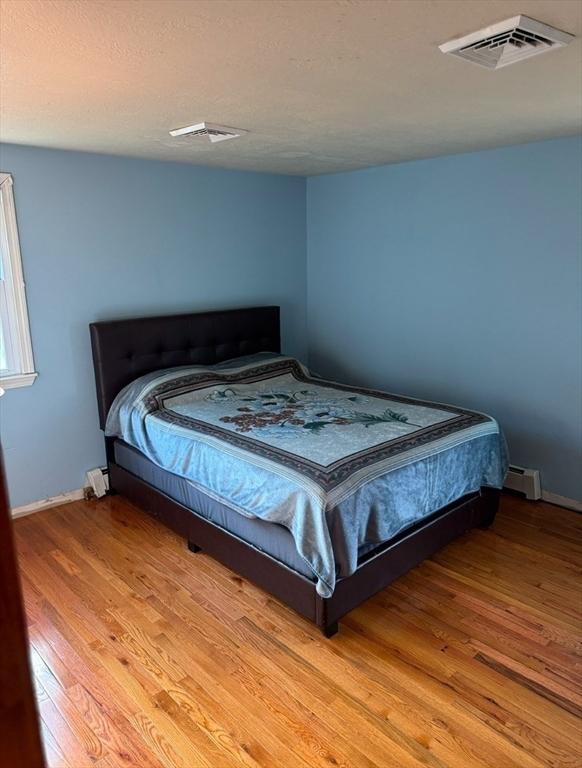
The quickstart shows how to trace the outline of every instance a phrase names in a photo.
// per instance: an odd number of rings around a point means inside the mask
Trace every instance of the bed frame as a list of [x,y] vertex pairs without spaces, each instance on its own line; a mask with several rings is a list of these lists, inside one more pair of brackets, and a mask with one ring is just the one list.
[[[187,539],[190,551],[203,550],[242,576],[257,584],[312,621],[329,637],[337,633],[339,620],[351,610],[460,535],[475,526],[486,527],[493,523],[499,502],[499,490],[484,488],[447,506],[368,553],[354,574],[338,581],[333,596],[324,599],[317,594],[314,582],[257,548],[202,517],[115,463],[114,438],[105,437],[111,491],[120,493]],[[279,307],[270,306],[254,308],[98,322],[90,325],[100,424],[104,430],[107,413],[117,393],[134,379],[149,372],[178,365],[212,364],[235,357],[263,351],[280,352]]]

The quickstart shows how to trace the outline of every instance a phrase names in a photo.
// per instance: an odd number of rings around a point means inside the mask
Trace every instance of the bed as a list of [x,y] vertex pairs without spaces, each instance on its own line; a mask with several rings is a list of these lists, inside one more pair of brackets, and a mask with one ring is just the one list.
[[122,494],[181,535],[194,553],[202,550],[278,597],[321,628],[328,638],[337,632],[339,618],[471,527],[490,525],[494,518],[506,464],[503,438],[495,421],[488,416],[460,408],[324,381],[295,359],[280,353],[279,307],[254,308],[98,322],[90,325],[100,422],[105,438],[111,490]]

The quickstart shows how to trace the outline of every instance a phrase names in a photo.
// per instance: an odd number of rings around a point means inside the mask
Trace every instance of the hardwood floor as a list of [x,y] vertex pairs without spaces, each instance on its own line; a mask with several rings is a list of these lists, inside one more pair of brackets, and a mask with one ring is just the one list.
[[16,527],[38,700],[49,766],[108,768],[187,768],[232,766],[302,768],[318,766],[496,768],[582,765],[582,666],[580,662],[582,516],[547,504],[526,502],[505,495],[494,528],[470,532],[343,619],[338,636],[326,641],[312,625],[205,555],[190,553],[182,540],[118,496],[98,502],[79,502],[16,520]]

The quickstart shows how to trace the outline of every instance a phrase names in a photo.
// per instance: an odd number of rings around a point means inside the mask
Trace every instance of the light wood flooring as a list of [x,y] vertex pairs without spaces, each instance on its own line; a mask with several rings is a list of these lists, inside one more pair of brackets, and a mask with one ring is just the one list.
[[582,516],[556,507],[505,496],[494,528],[467,534],[346,617],[331,640],[279,602],[203,554],[190,554],[184,541],[120,497],[53,508],[15,521],[39,710],[49,767],[77,768],[219,768],[226,766],[294,768],[334,767],[533,768],[582,765],[582,665],[580,660]]

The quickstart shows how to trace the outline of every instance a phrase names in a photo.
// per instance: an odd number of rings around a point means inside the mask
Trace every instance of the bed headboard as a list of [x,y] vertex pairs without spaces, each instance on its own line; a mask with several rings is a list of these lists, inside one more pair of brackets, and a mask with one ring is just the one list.
[[92,323],[90,327],[100,424],[103,430],[108,411],[115,397],[122,388],[141,375],[157,370],[180,365],[213,364],[231,358],[263,351],[280,352],[280,333],[279,306],[252,308],[116,320]]

